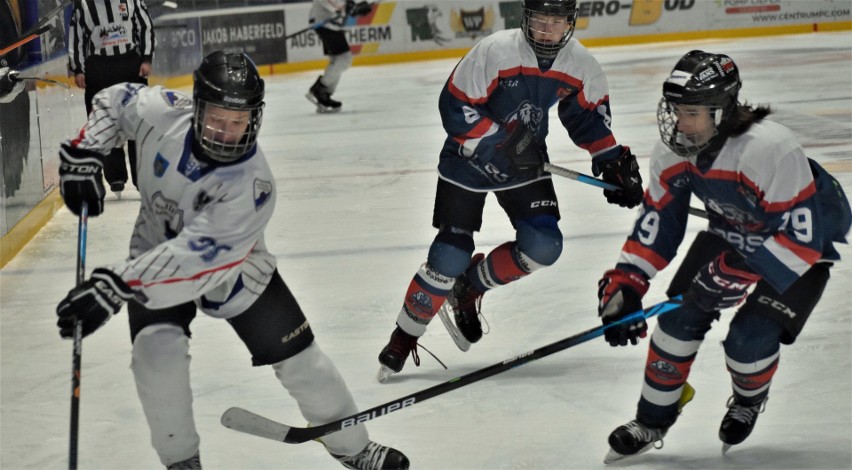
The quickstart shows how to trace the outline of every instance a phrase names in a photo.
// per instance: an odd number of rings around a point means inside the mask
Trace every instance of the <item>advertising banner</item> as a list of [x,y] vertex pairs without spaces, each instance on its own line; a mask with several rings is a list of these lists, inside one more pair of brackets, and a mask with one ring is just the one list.
[[285,13],[284,9],[259,12],[250,12],[228,15],[206,16],[201,18],[202,57],[215,50],[222,50],[229,53],[242,52],[248,53],[257,64],[266,64],[283,63],[288,61],[287,49],[283,47],[285,32]]

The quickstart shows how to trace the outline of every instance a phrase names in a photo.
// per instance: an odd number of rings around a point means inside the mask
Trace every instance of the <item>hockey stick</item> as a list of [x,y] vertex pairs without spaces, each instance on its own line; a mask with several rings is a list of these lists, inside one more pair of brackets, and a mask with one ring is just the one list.
[[332,422],[312,427],[293,427],[273,421],[241,408],[233,407],[225,411],[220,422],[227,428],[257,436],[292,444],[307,442],[361,423],[369,421],[492,376],[604,335],[605,330],[615,325],[628,323],[641,318],[648,318],[680,308],[682,297],[678,296],[627,316],[616,322],[600,326],[522,354],[485,368],[467,374],[437,385]]
[[20,35],[20,37],[7,44],[2,45],[0,48],[0,56],[23,44],[17,44],[21,41],[26,40],[24,43],[31,41],[51,28],[51,26],[48,26],[44,29],[47,22],[51,20],[56,15],[66,8],[70,4],[77,0],[66,0],[43,16],[37,23],[32,26],[26,31]]
[[339,11],[335,16],[312,24],[309,26],[300,30],[285,36],[284,39],[285,41],[292,38],[300,35],[309,31],[318,29],[328,23],[340,19],[343,15]]
[[[77,466],[78,446],[79,413],[81,375],[82,349],[82,322],[76,320],[74,329],[73,342],[72,389],[71,398],[71,405],[69,451],[69,470],[76,470]],[[85,267],[88,208],[85,201],[81,208],[78,225],[78,244],[76,278],[76,285],[79,286],[85,280]]]
[[[579,181],[583,183],[613,191],[620,191],[622,188],[590,176],[562,167],[549,163],[544,163],[543,168],[546,171],[556,175]],[[706,219],[708,218],[707,212],[701,209],[690,207],[688,208],[689,214]]]
[[55,84],[56,85],[68,89],[71,87],[67,84],[56,80],[37,77],[21,77],[18,71],[11,71],[8,75],[13,81],[30,80],[38,81]]
[[7,46],[0,48],[0,56],[4,55],[11,51],[28,43],[37,38],[41,35],[52,29],[52,25],[46,25],[25,36],[24,36]]

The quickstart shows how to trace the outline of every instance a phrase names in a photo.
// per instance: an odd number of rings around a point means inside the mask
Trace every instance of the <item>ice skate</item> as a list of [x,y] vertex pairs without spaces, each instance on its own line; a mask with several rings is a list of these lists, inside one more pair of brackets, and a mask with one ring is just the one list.
[[[471,344],[479,341],[483,333],[480,318],[480,310],[481,300],[484,293],[474,288],[466,274],[462,274],[456,280],[452,290],[438,314],[457,346],[463,351],[469,350]],[[484,254],[478,253],[471,259],[471,266],[478,264],[485,258]],[[450,312],[452,314],[454,321],[450,319]]]
[[409,469],[409,460],[404,454],[397,450],[387,446],[383,446],[372,441],[370,441],[366,447],[359,453],[351,456],[341,456],[332,454],[332,456],[342,463],[345,468],[361,470],[405,470]]
[[171,464],[165,468],[168,470],[202,470],[200,459],[200,454],[198,451],[196,454],[188,459],[178,462]]
[[749,406],[740,405],[736,401],[733,395],[728,401],[728,410],[722,421],[719,432],[719,437],[723,444],[722,451],[724,455],[729,450],[731,446],[742,443],[752,432],[756,423],[758,414],[764,411],[768,397],[756,404]]
[[331,95],[328,89],[321,81],[321,77],[319,77],[305,96],[310,101],[316,105],[318,113],[335,113],[340,111],[342,106],[341,102],[331,99]]
[[629,457],[641,454],[648,451],[652,448],[662,449],[663,445],[662,440],[666,433],[668,428],[652,428],[645,425],[636,420],[630,422],[615,429],[610,435],[608,441],[611,448],[604,460],[604,464],[608,464]]
[[407,334],[398,325],[391,335],[389,344],[385,346],[378,357],[380,364],[380,369],[377,376],[378,382],[384,382],[392,375],[401,371],[410,353],[416,366],[419,366],[420,362],[419,356],[417,352],[417,337]]
[[123,192],[125,188],[125,184],[126,183],[118,181],[120,182],[116,182],[110,183],[110,190],[114,193],[115,193],[119,201],[122,197],[122,192]]

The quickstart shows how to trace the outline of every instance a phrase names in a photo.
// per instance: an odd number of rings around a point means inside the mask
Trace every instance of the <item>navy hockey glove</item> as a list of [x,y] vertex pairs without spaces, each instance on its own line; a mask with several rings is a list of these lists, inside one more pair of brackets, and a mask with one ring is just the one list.
[[349,16],[363,16],[369,14],[372,10],[372,5],[365,1],[356,2],[352,0],[347,0],[346,5],[346,14]]
[[[619,269],[612,269],[605,272],[603,278],[598,282],[599,315],[603,324],[607,325],[621,319],[626,316],[642,309],[641,299],[649,288],[649,282],[646,277],[640,274]],[[635,321],[614,326],[607,328],[604,332],[605,339],[612,346],[627,346],[628,339],[632,345],[638,344],[638,339],[647,336],[647,325],[643,317]]]
[[66,205],[75,215],[80,215],[83,202],[88,204],[88,215],[97,216],[103,212],[105,191],[102,178],[103,156],[93,151],[76,148],[63,144],[59,151],[61,163],[59,169],[61,194]]
[[716,311],[736,306],[746,298],[749,287],[760,280],[761,276],[751,271],[742,256],[735,252],[725,251],[718,255],[714,260],[704,267],[697,273],[684,297],[685,302],[691,302],[704,312]]
[[97,268],[92,273],[91,277],[70,291],[66,298],[61,301],[57,308],[57,314],[59,318],[57,322],[61,337],[68,338],[73,337],[75,322],[78,320],[82,322],[82,332],[84,337],[90,334],[105,324],[110,318],[119,311],[124,303],[134,297],[134,293],[126,283],[116,274],[103,268]]
[[604,190],[604,195],[609,203],[629,208],[639,205],[642,201],[644,193],[639,167],[635,157],[627,146],[622,146],[622,152],[618,158],[595,162],[592,169],[594,176],[602,175],[603,181],[623,188],[619,191]]
[[516,172],[521,172],[529,170],[540,170],[544,162],[544,154],[540,147],[534,134],[522,120],[518,119],[508,124],[506,128],[509,134],[500,144],[496,145],[497,150],[505,154],[512,170]]

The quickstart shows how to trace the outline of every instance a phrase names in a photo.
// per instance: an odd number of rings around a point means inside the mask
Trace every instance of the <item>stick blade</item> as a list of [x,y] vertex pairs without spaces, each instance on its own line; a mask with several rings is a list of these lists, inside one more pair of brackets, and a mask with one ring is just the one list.
[[226,427],[233,430],[265,438],[282,442],[288,442],[287,436],[292,427],[271,420],[244,409],[237,407],[232,407],[225,411],[221,418],[221,424]]

